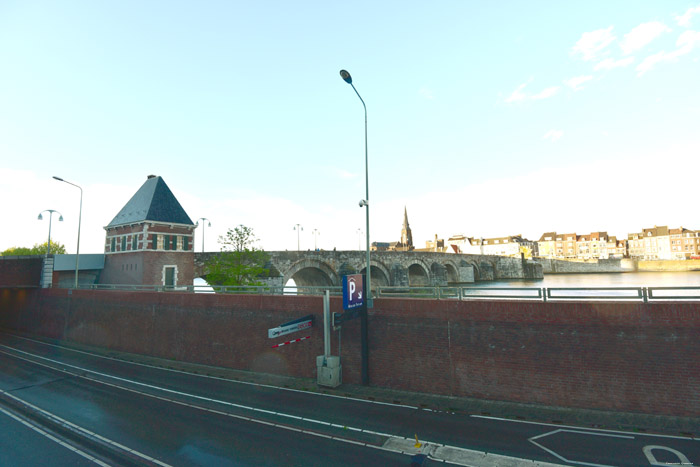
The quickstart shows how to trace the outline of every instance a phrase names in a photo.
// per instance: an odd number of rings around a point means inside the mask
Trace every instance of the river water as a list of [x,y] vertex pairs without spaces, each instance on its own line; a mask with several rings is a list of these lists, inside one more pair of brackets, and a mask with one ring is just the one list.
[[614,273],[570,274],[545,274],[543,280],[525,280],[491,281],[477,282],[473,286],[484,287],[544,287],[548,288],[561,287],[580,287],[584,288],[603,287],[680,287],[691,286],[700,287],[700,271],[692,272],[636,272]]

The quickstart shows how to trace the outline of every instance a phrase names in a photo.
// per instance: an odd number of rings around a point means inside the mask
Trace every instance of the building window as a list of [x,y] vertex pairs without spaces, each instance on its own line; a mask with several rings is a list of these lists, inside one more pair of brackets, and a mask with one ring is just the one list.
[[183,250],[185,251],[189,251],[189,237],[185,236],[183,238]]
[[157,235],[157,249],[162,250],[164,247],[163,242],[164,244],[164,236],[162,235]]
[[113,252],[117,251],[116,250],[116,238],[114,237],[112,237],[111,242],[111,247],[110,251]]
[[126,236],[123,236],[122,238],[121,247],[121,251],[126,251],[127,240]]
[[138,235],[133,235],[132,238],[132,251],[134,251],[137,249],[138,245]]
[[151,237],[151,247],[153,250],[157,249],[158,241],[158,235],[156,234],[152,234]]

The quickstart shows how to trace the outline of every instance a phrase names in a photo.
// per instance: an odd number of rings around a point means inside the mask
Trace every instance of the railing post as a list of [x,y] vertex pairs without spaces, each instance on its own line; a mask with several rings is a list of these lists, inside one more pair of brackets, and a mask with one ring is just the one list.
[[648,291],[647,287],[642,287],[642,293],[643,301],[644,303],[648,303]]
[[547,302],[547,288],[542,288],[542,296],[543,302]]

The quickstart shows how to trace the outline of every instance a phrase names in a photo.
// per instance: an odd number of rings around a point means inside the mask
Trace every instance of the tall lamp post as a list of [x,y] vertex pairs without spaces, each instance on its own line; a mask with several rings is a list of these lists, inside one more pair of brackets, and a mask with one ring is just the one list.
[[77,290],[78,286],[79,260],[80,233],[81,226],[82,206],[83,191],[81,187],[75,184],[56,176],[52,177],[57,180],[68,184],[77,187],[80,191],[80,198],[79,219],[78,232],[76,254],[75,279],[75,287]]
[[359,205],[366,208],[366,279],[367,285],[366,289],[367,307],[372,309],[373,305],[373,302],[371,290],[371,280],[370,245],[369,212],[369,189],[368,166],[368,154],[367,131],[367,109],[364,101],[352,83],[352,78],[349,72],[345,70],[341,70],[340,75],[346,83],[350,84],[362,103],[364,109],[365,121],[365,150],[366,194],[365,199],[361,200]]
[[50,254],[51,243],[51,230],[52,216],[55,212],[59,214],[59,222],[63,222],[63,217],[61,213],[55,210],[49,209],[41,212],[38,216],[38,220],[43,220],[43,218],[42,214],[45,212],[49,212],[49,229],[48,233],[47,252],[47,258]]
[[[199,226],[199,221],[207,221],[208,223],[207,227],[211,227],[211,225],[210,221],[206,218],[199,218],[196,223],[196,226]],[[204,226],[205,228],[204,222],[202,222],[202,252],[204,252]]]
[[298,243],[297,248],[298,246],[297,251],[300,251],[300,231],[303,231],[303,227],[299,224],[295,224],[294,228],[292,229],[297,231]]

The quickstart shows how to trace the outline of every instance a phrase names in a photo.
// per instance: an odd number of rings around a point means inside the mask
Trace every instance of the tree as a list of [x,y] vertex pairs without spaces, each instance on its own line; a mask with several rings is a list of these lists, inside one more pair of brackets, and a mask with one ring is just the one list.
[[[48,247],[48,241],[41,244],[35,244],[32,248],[24,247],[12,247],[0,253],[0,256],[14,256],[37,255],[46,255]],[[51,241],[51,254],[66,254],[65,246],[57,242]]]
[[221,253],[207,261],[208,272],[207,277],[207,283],[214,285],[234,286],[257,285],[264,285],[258,277],[269,275],[269,269],[264,268],[270,257],[264,250],[256,248],[257,239],[252,229],[243,225],[239,225],[233,230],[229,228],[225,236],[220,236],[218,240],[221,246]]

